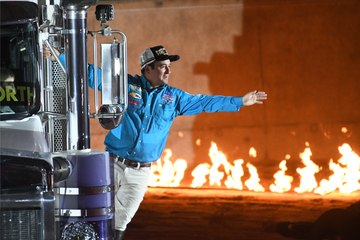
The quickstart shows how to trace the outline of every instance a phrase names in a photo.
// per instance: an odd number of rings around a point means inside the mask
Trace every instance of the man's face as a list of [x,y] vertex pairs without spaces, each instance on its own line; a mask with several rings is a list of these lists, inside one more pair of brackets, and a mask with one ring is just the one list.
[[152,87],[156,87],[160,86],[164,84],[168,84],[169,80],[169,77],[171,73],[170,67],[170,60],[166,60],[162,61],[156,61],[154,64],[154,69],[153,69],[149,66],[146,67],[146,73],[145,71],[146,77],[149,81],[151,83]]

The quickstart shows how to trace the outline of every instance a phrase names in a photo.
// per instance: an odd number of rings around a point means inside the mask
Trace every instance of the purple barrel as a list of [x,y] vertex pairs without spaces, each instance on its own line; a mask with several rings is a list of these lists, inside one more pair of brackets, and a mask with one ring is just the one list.
[[113,164],[110,160],[107,152],[90,151],[90,152],[77,151],[73,154],[69,154],[68,158],[72,166],[72,172],[69,178],[55,185],[55,205],[56,223],[58,238],[62,240],[73,239],[94,239],[109,240],[113,239],[114,215],[114,203]]

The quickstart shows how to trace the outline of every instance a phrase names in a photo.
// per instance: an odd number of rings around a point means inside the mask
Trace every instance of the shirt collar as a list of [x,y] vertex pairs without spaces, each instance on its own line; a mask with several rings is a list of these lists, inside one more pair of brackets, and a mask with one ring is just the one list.
[[140,75],[142,76],[140,78],[143,85],[148,92],[150,92],[156,89],[160,89],[159,90],[164,88],[167,84],[165,84],[156,88],[152,88],[151,84],[150,83],[146,78],[144,75]]

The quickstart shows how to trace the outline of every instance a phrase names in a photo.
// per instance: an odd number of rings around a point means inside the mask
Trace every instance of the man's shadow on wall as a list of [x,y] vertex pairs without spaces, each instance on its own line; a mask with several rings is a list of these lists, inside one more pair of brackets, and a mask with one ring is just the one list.
[[[244,151],[248,152],[249,148],[243,149],[239,144],[239,142],[248,141],[245,136],[239,136],[238,143],[228,137],[228,132],[240,127],[250,119],[249,111],[240,110],[240,113],[203,113],[195,116],[192,132],[192,145],[194,153],[194,157],[192,162],[188,162],[188,170],[184,179],[185,184],[191,183],[192,179],[191,172],[199,163],[212,163],[208,153],[211,146],[211,142],[215,142],[220,150],[226,154],[229,162],[247,156],[243,156]],[[224,52],[214,52],[209,63],[201,62],[195,64],[193,70],[195,74],[199,74],[206,75],[208,80],[209,85],[210,95],[241,96],[246,93],[253,90],[258,83],[255,79],[259,79],[256,75],[255,67],[253,63],[247,61],[245,55],[254,50],[246,49],[249,44],[243,42],[242,36],[234,36],[234,52],[230,53]],[[248,41],[252,41],[250,38]]]

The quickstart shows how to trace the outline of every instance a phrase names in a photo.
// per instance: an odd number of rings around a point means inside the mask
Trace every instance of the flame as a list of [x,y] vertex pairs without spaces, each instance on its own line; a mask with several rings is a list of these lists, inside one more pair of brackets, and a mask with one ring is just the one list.
[[[222,180],[226,174],[227,177],[224,183],[227,188],[232,188],[241,190],[243,189],[243,185],[241,181],[241,177],[245,174],[241,165],[245,162],[241,159],[235,160],[233,164],[229,163],[224,153],[218,150],[216,143],[212,142],[209,152],[209,156],[213,165],[207,164],[200,164],[192,171],[193,181],[191,185],[193,187],[199,187],[204,185],[207,181],[207,175],[209,179],[209,186],[214,186],[215,185],[219,187],[222,186]],[[260,179],[258,175],[256,167],[249,163],[245,164],[249,170],[250,174],[250,178],[245,182],[245,184],[249,190],[261,192],[265,191],[264,187],[259,183]],[[253,147],[249,152],[250,156],[256,156],[256,151]],[[220,171],[220,167],[224,169],[224,172]]]
[[[332,173],[327,179],[323,179],[318,183],[315,176],[322,170],[311,158],[312,154],[309,143],[306,143],[304,151],[298,155],[304,167],[296,169],[299,180],[299,186],[292,189],[292,184],[295,176],[286,175],[288,169],[286,165],[290,159],[290,155],[285,155],[285,158],[279,164],[279,170],[273,175],[274,181],[269,187],[269,191],[279,193],[293,191],[299,193],[312,193],[324,195],[336,191],[346,194],[360,190],[360,157],[352,149],[349,144],[345,143],[338,148],[339,152],[342,156],[336,161],[330,159],[328,166]],[[225,187],[231,189],[243,190],[245,186],[248,191],[262,192],[266,191],[265,187],[261,184],[261,179],[254,164],[243,159],[239,159],[229,162],[225,154],[217,148],[216,143],[212,142],[209,151],[209,156],[212,163],[201,163],[194,168],[191,173],[193,179],[190,186],[193,188],[198,188],[206,186],[217,187]],[[170,149],[165,149],[162,158],[152,165],[151,170],[152,172],[149,185],[154,187],[159,186],[176,187],[181,185],[181,182],[187,169],[187,162],[183,159],[171,160],[172,152]],[[257,157],[257,151],[252,146],[249,150],[250,161]],[[245,163],[249,178],[242,183],[245,172],[243,166]],[[199,138],[195,144],[200,144]]]
[[209,175],[210,171],[210,164],[206,163],[202,163],[204,164],[200,164],[192,171],[192,175],[194,178],[190,186],[194,188],[201,187],[207,182],[206,176]]
[[228,174],[230,173],[231,164],[227,161],[225,154],[218,150],[217,145],[213,142],[212,141],[211,146],[209,153],[212,163],[209,174],[210,184],[212,186],[216,184],[216,185],[221,186],[221,180],[222,180],[224,176],[224,172],[219,171],[219,167],[223,166],[224,168],[225,173]]
[[274,183],[270,185],[270,189],[272,192],[276,192],[280,193],[283,192],[288,192],[291,188],[291,184],[293,180],[293,177],[288,175],[284,175],[287,170],[286,164],[288,159],[290,159],[290,155],[286,155],[285,159],[280,162],[279,166],[280,170],[275,173],[274,176],[275,181]]
[[297,168],[296,170],[299,174],[301,178],[300,179],[300,186],[295,188],[294,191],[298,193],[311,192],[318,186],[315,176],[315,174],[319,172],[320,170],[319,166],[314,163],[311,159],[312,153],[310,149],[310,147],[306,147],[304,151],[299,155],[302,160],[302,163],[306,166],[303,168]]
[[330,159],[329,165],[329,169],[334,173],[328,178],[330,179],[322,179],[320,182],[320,186],[313,191],[318,194],[324,195],[331,192],[335,191],[337,188],[341,188],[343,180],[342,180],[345,173],[345,171],[341,166],[341,165],[334,163],[333,159]]
[[359,190],[360,188],[360,181],[359,183],[360,177],[360,159],[358,155],[354,152],[353,152],[351,147],[347,144],[344,144],[338,148],[340,153],[342,154],[342,156],[339,160],[339,164],[345,165],[345,173],[343,179],[344,185],[340,186],[339,189],[341,193],[348,193]]
[[265,191],[264,187],[260,184],[260,179],[258,175],[256,167],[251,164],[252,163],[247,163],[246,165],[250,173],[250,177],[249,179],[245,181],[245,184],[249,190],[252,190],[256,192],[263,192]]
[[243,159],[239,159],[234,161],[234,164],[230,169],[231,174],[229,175],[228,176],[226,181],[225,182],[225,186],[228,188],[232,188],[236,189],[241,190],[243,189],[243,185],[241,179],[241,178],[244,174],[243,168],[242,165],[244,162],[244,160]]
[[255,148],[251,147],[249,150],[249,156],[254,157],[252,158],[256,158],[257,154],[257,150],[256,152]]
[[340,193],[350,193],[355,191],[360,190],[360,158],[352,149],[349,144],[344,144],[338,148],[340,154],[343,156],[338,160],[339,164],[335,163],[331,158],[329,165],[329,169],[334,173],[328,179],[324,179],[320,181],[320,186],[313,192],[323,195],[334,191],[338,189]]
[[341,130],[342,133],[348,133],[348,129],[346,127],[342,127]]
[[163,161],[159,161],[151,166],[151,171],[152,173],[150,178],[150,182],[149,186],[154,186],[152,187],[161,186],[165,186],[176,187],[180,185],[180,183],[184,176],[185,171],[187,167],[187,162],[182,159],[177,159],[173,165],[170,159],[172,155],[172,151],[169,149],[165,149],[164,151],[165,157],[164,155]]

